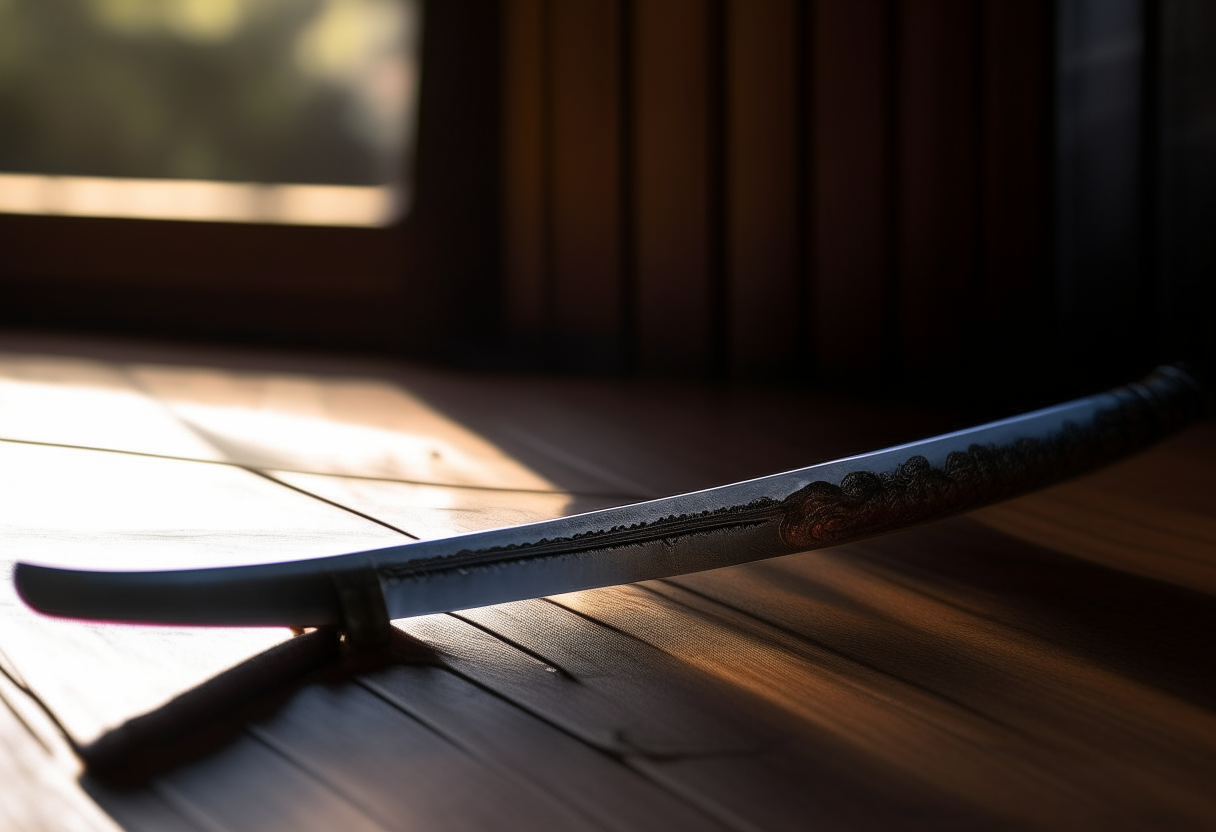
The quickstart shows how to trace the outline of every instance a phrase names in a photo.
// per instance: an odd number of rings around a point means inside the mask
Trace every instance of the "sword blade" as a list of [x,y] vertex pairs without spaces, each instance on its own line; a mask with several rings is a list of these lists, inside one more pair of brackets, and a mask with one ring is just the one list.
[[58,616],[161,623],[364,627],[363,618],[400,618],[688,573],[845,543],[936,519],[1017,495],[1109,463],[1175,431],[1204,412],[1210,401],[1204,389],[1179,367],[1162,367],[1141,382],[1039,411],[887,449],[716,488],[537,523],[324,558],[224,568],[131,572],[84,571],[17,563],[13,576],[20,596],[35,610]]

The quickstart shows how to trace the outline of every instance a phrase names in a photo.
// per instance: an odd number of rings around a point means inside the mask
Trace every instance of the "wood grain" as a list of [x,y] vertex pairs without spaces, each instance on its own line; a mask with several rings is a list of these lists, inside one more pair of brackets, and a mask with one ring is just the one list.
[[977,512],[975,519],[1014,537],[1104,566],[1216,596],[1216,495],[1208,462],[1216,449],[1216,430],[1209,424],[1192,428],[1149,452],[1099,473]]
[[[963,787],[988,810],[1036,827],[1120,825],[1203,827],[1216,809],[1205,784],[1212,772],[1213,688],[1206,635],[1216,623],[1211,584],[1202,582],[1216,558],[1212,535],[1212,425],[1206,424],[1110,469],[975,515],[978,520],[1016,535],[993,534],[969,519],[949,521],[869,542],[645,585],[663,601],[635,590],[603,590],[558,599],[711,671],[720,668],[782,706],[839,732],[860,729],[848,742],[864,750],[877,739],[873,730],[894,730],[866,752],[916,762],[916,774],[942,790]],[[951,735],[921,738],[916,744],[935,749],[935,762],[896,749],[901,739],[923,730]],[[854,690],[837,705],[818,688],[810,700],[804,694],[837,674]],[[856,694],[867,691],[897,705],[897,713],[863,715]],[[698,611],[713,622],[690,626],[675,603]],[[804,678],[796,668],[808,659],[823,667]],[[962,763],[974,748],[1003,750]],[[758,641],[743,647],[737,640],[750,631]]]
[[[1211,759],[1211,712],[1165,686],[1105,664],[1094,640],[1080,657],[1051,630],[1027,633],[1025,620],[992,621],[995,610],[964,590],[949,592],[930,580],[912,581],[904,564],[912,550],[922,563],[943,550],[957,557],[966,551],[960,539],[916,541],[889,547],[878,570],[854,547],[843,547],[834,559],[826,554],[766,565],[764,583],[748,590],[747,581],[713,582],[706,577],[682,578],[681,583],[816,643],[861,667],[843,673],[866,691],[898,704],[896,713],[866,715],[852,695],[828,716],[835,730],[864,729],[852,741],[876,755],[891,754],[893,764],[914,759],[914,751],[896,751],[902,741],[935,749],[934,763],[918,757],[915,774],[942,790],[961,789],[992,813],[1032,826],[1071,822],[1088,827],[1134,817],[1147,824],[1157,814],[1181,825],[1199,825],[1213,810],[1200,760]],[[788,671],[780,675],[793,702],[799,678]],[[713,642],[696,650],[700,656],[724,649]],[[871,669],[880,672],[870,684],[863,681]],[[992,555],[992,544],[971,556]]]

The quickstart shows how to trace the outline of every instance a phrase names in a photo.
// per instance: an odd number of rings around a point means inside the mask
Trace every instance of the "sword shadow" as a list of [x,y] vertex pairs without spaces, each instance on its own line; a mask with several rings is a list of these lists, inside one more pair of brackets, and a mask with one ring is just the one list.
[[339,686],[371,671],[399,664],[438,664],[438,655],[430,646],[394,628],[385,646],[377,649],[347,650],[335,628],[320,628],[298,635],[215,676],[149,712],[130,719],[76,750],[86,768],[83,777],[104,787],[133,788],[162,773],[201,758],[232,742],[247,725],[271,717],[300,690],[313,682]]

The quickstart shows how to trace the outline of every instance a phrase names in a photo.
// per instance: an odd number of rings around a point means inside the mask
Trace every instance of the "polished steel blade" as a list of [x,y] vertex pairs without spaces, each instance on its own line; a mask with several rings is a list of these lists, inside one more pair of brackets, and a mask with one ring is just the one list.
[[71,570],[18,563],[13,574],[21,598],[38,611],[61,616],[165,623],[363,627],[363,618],[400,618],[693,572],[839,544],[921,523],[1020,494],[1113,461],[1164,436],[1201,414],[1209,403],[1204,390],[1182,369],[1163,366],[1141,382],[1039,411],[879,451],[698,492],[548,521],[319,559],[223,568],[144,572],[106,572]]

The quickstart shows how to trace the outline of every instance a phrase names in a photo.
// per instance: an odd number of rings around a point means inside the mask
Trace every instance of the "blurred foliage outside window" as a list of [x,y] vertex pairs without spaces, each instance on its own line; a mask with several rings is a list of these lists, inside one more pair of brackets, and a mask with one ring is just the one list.
[[413,143],[421,9],[417,0],[0,0],[0,175],[0,204],[7,183],[12,194],[40,176],[344,186],[348,196],[355,187],[393,188],[398,204],[403,200],[405,163]]

